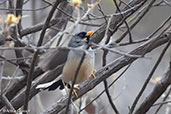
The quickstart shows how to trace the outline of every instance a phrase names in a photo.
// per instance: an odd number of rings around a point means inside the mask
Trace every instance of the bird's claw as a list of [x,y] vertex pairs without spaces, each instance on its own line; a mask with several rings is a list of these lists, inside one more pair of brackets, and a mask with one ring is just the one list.
[[89,77],[89,79],[92,75],[93,76],[95,80],[96,78],[96,77],[94,73],[96,72],[95,68],[93,71],[94,72],[90,74]]

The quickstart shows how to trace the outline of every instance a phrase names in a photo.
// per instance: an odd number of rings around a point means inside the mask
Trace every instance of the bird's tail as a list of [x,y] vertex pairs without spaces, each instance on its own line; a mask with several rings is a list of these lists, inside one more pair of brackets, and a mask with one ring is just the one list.
[[[49,83],[41,84],[36,87],[36,89],[41,89],[46,90],[47,88],[48,91],[52,91],[58,88],[58,86],[60,90],[64,89],[64,85],[62,81],[60,78],[59,80],[50,82]],[[65,85],[67,85],[68,88],[70,88],[69,84],[64,83],[66,84]]]
[[57,81],[53,83],[53,84],[46,88],[47,89],[50,91],[57,89],[59,86],[59,89],[64,89],[64,86],[61,79]]
[[36,88],[37,89],[41,89],[45,90],[48,89],[49,91],[57,89],[59,87],[61,89],[65,88],[64,87],[64,86],[61,79],[58,80],[56,81],[57,80],[43,84],[38,85]]

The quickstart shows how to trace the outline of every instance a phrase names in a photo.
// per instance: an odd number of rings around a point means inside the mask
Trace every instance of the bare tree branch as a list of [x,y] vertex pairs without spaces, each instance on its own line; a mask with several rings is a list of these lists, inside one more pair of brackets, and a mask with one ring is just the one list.
[[[163,98],[162,102],[157,109],[154,114],[157,114],[164,104],[162,103],[165,102],[169,95],[170,95],[171,91],[171,86],[168,92],[167,92],[165,97]],[[153,106],[154,106],[154,105],[153,104]]]
[[[23,4],[24,0],[17,0],[16,3],[16,9],[22,9],[23,8]],[[22,20],[20,19],[19,23],[17,25],[19,35],[20,33],[22,28],[21,23]],[[20,16],[18,15],[22,16],[22,10],[17,10],[16,12],[16,16]]]
[[[0,95],[2,95],[2,78],[4,71],[4,61],[0,61]],[[4,55],[4,51],[0,51],[0,54],[3,55]]]
[[105,89],[109,102],[111,105],[113,109],[116,114],[119,114],[119,112],[113,102],[108,89],[108,85],[106,80],[104,80],[104,83]]
[[[17,114],[15,112],[17,111],[15,109],[6,97],[5,95],[4,97],[3,93],[1,96],[0,94],[0,98],[3,103],[7,108],[10,112],[10,114]],[[3,113],[5,113],[9,112],[6,110],[7,111]],[[1,112],[1,111],[0,110],[0,112]]]
[[134,114],[145,114],[151,107],[155,102],[163,93],[168,87],[171,83],[171,69],[169,68],[165,75],[159,83],[157,83],[153,90],[146,98],[143,102],[137,109]]

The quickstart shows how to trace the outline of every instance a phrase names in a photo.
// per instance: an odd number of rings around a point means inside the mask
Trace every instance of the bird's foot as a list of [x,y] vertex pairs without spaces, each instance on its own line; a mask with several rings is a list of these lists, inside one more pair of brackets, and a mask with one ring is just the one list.
[[96,77],[94,73],[96,72],[95,68],[93,71],[94,72],[90,74],[89,77],[89,79],[92,75],[93,76],[95,80],[96,78]]
[[80,88],[78,87],[74,87],[72,93],[73,94],[77,97],[78,97],[78,95],[76,91],[76,90],[80,90]]

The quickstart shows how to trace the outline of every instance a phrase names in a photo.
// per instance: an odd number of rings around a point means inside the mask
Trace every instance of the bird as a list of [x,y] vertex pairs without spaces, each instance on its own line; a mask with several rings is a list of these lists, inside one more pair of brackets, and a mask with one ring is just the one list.
[[[38,89],[42,89],[51,91],[57,89],[59,86],[59,89],[64,89],[65,85],[66,86],[69,88],[71,88],[72,81],[74,80],[74,77],[79,64],[81,59],[83,55],[84,52],[85,54],[85,56],[80,68],[78,74],[75,84],[79,84],[86,80],[91,76],[92,76],[95,78],[96,78],[94,74],[95,70],[94,71],[95,59],[95,54],[93,50],[88,46],[89,44],[91,35],[95,32],[94,31],[91,31],[87,32],[81,32],[74,35],[73,36],[69,42],[68,45],[69,48],[71,48],[70,50],[62,55],[59,52],[58,54],[58,49],[56,49],[46,53],[41,57],[39,58],[43,59],[39,62],[38,66],[44,70],[45,71],[54,69],[56,66],[57,65],[62,63],[65,61],[66,61],[63,68],[61,78],[56,81],[56,80],[53,81],[46,84],[41,84],[36,87]],[[67,56],[66,59],[62,59],[64,60],[62,61],[56,58],[65,58],[64,56]],[[76,87],[76,89],[80,89],[78,88]],[[89,47],[88,49],[86,48]]]

